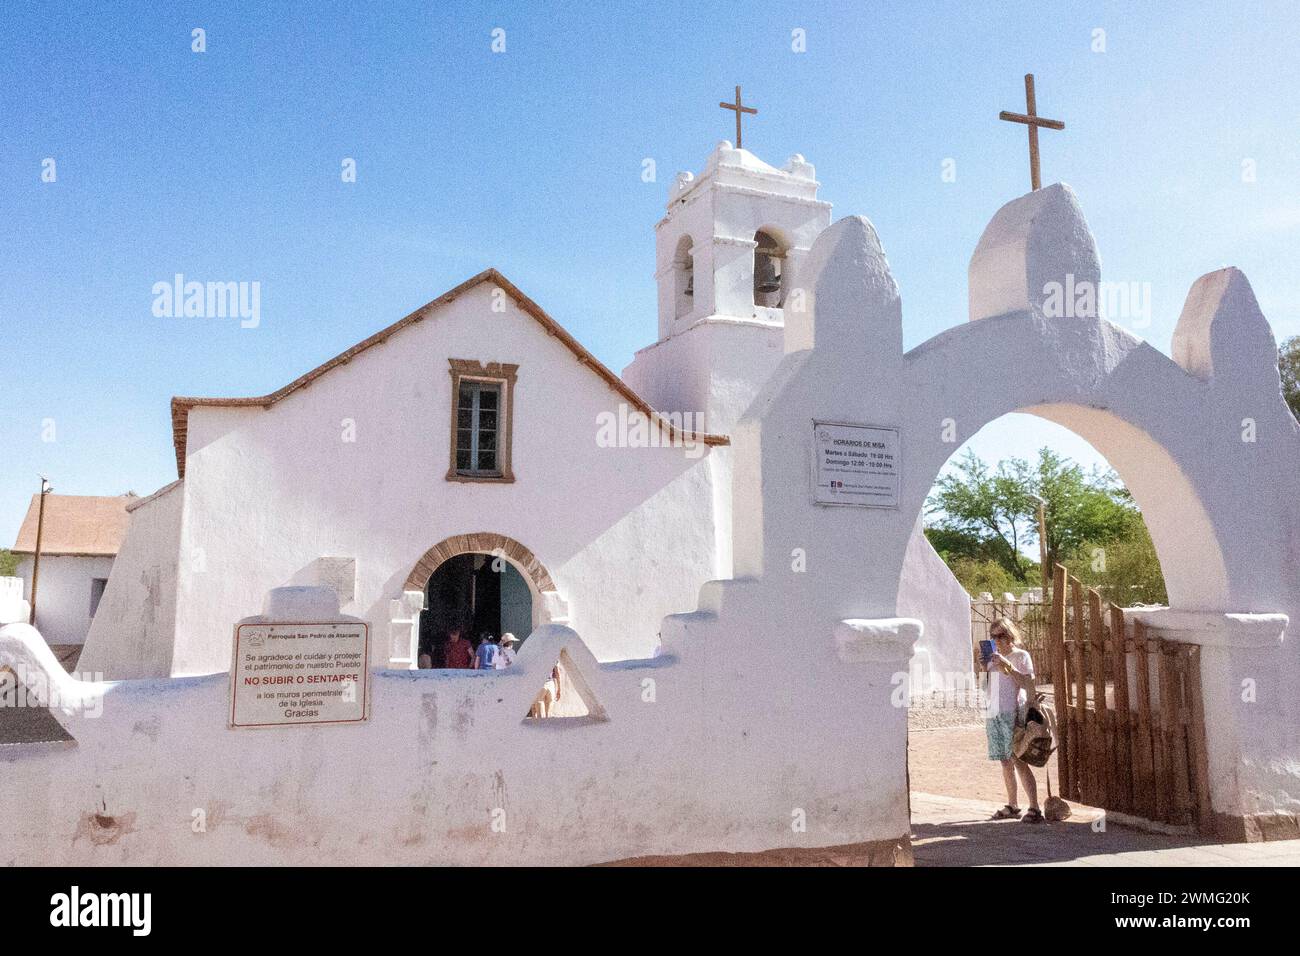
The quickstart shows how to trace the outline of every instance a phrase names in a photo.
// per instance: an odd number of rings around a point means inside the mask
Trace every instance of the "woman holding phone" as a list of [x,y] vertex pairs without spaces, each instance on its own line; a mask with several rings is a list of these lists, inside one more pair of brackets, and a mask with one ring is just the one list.
[[986,730],[989,758],[1000,762],[1008,800],[1006,805],[993,815],[994,820],[1020,818],[1022,813],[1017,804],[1017,774],[1025,789],[1029,805],[1023,816],[1024,823],[1040,823],[1043,819],[1037,797],[1036,781],[1029,765],[1015,758],[1012,749],[1012,740],[1018,714],[1033,686],[1034,669],[1030,654],[1021,645],[1021,636],[1016,625],[1007,617],[998,617],[990,627],[989,634],[995,645],[993,653],[985,657],[985,667],[989,674],[988,705],[986,716]]

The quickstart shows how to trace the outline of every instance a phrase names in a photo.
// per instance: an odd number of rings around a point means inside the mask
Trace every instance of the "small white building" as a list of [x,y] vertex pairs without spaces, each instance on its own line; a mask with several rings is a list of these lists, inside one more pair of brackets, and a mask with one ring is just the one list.
[[83,645],[98,608],[129,521],[128,506],[137,500],[136,496],[74,496],[49,493],[45,497],[43,520],[40,513],[40,496],[34,494],[12,551],[20,557],[16,572],[28,601],[32,600],[32,579],[38,527],[41,523],[40,557],[36,596],[36,626],[52,649]]

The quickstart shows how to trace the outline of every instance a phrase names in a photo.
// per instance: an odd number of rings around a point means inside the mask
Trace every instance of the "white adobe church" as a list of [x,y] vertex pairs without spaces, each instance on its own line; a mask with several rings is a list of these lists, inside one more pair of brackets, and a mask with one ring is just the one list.
[[[0,664],[17,670],[72,738],[57,745],[10,745],[0,783],[0,864],[351,863],[587,863],[647,855],[861,844],[874,864],[910,863],[906,678],[918,646],[939,660],[968,622],[967,602],[918,535],[918,515],[938,473],[960,442],[1003,414],[1026,411],[1072,428],[1108,458],[1143,509],[1173,606],[1140,612],[1149,635],[1200,647],[1208,792],[1217,833],[1230,840],[1300,833],[1300,657],[1287,629],[1300,610],[1300,427],[1281,398],[1275,340],[1244,274],[1223,268],[1193,282],[1167,355],[1095,314],[1063,317],[1047,306],[1051,289],[1100,281],[1100,256],[1074,193],[1059,183],[1011,200],[994,214],[970,260],[968,318],[905,353],[902,298],[872,224],[859,216],[830,223],[809,166],[797,157],[778,170],[723,142],[698,179],[679,178],[657,233],[661,336],[617,378],[497,272],[486,272],[271,395],[248,399],[179,398],[172,403],[180,480],[136,504],[81,662],[107,679],[75,679],[61,670],[35,628],[0,617]],[[263,622],[369,623],[374,634],[368,718],[348,726],[231,727],[232,626],[251,617]],[[494,555],[523,579],[533,630],[512,667],[487,672],[415,669],[425,599],[464,607],[464,589],[427,586],[449,564],[475,594],[487,567],[470,553]],[[836,429],[894,434],[888,507],[844,505],[822,476]],[[568,720],[523,719],[556,660],[562,660],[587,713]],[[523,613],[519,587],[485,592],[484,625]],[[706,413],[705,424],[653,417],[651,410]]]
[[[131,507],[131,525],[78,668],[113,680],[222,672],[230,666],[231,623],[259,610],[268,590],[289,585],[327,585],[338,593],[342,612],[372,622],[374,667],[412,668],[418,658],[422,601],[426,645],[450,616],[480,631],[527,633],[548,622],[576,628],[600,662],[647,658],[657,653],[661,618],[692,607],[701,584],[732,576],[732,458],[728,435],[783,356],[787,312],[798,317],[812,308],[800,283],[812,242],[830,225],[831,205],[819,199],[813,166],[796,154],[779,170],[723,141],[699,177],[682,173],[671,187],[666,216],[656,226],[659,339],[639,352],[620,380],[529,298],[494,269],[476,276],[270,395],[253,398],[175,398],[172,407],[179,480]],[[969,599],[921,533],[918,515],[900,607],[926,623],[917,673],[925,684],[970,669]]]

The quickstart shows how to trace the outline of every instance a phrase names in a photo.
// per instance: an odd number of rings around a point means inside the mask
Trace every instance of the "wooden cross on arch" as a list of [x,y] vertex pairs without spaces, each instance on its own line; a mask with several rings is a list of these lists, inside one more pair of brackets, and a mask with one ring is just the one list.
[[1027,114],[1022,114],[1003,111],[999,113],[999,120],[1015,122],[1027,125],[1028,129],[1031,177],[1032,190],[1037,191],[1040,187],[1040,166],[1038,136],[1038,127],[1056,130],[1062,130],[1066,127],[1063,121],[1042,118],[1036,114],[1036,103],[1033,73],[1024,76],[1026,93]]

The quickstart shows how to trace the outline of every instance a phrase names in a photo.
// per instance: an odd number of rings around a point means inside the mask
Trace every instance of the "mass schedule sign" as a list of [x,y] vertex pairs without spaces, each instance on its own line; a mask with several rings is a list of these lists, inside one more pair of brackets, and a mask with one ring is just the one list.
[[813,501],[818,504],[892,508],[898,506],[900,491],[900,442],[899,429],[866,425],[813,421],[814,476]]
[[282,726],[288,725],[361,723],[368,717],[369,669],[368,625],[364,623],[325,623],[321,624],[242,624],[235,627],[231,696],[230,727],[235,728]]

